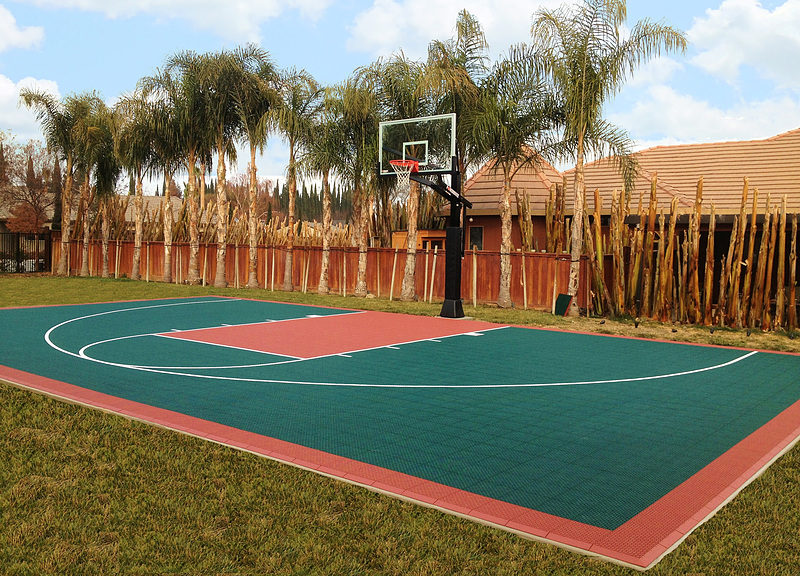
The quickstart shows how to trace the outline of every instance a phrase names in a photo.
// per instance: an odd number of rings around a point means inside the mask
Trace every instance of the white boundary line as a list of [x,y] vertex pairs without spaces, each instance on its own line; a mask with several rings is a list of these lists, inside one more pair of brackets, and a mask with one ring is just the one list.
[[[245,368],[280,365],[332,357],[351,357],[343,353],[339,353],[305,359],[293,359],[271,363],[244,366],[206,367],[193,368],[185,367],[169,368],[141,366],[110,362],[88,356],[85,350],[101,343],[137,337],[155,335],[146,334],[123,337],[92,343],[85,346],[76,354],[54,344],[50,338],[54,330],[72,322],[113,313],[172,306],[227,302],[237,300],[213,300],[208,301],[162,304],[102,312],[68,320],[58,324],[49,329],[45,335],[46,342],[56,350],[74,357],[116,367],[175,376],[184,376],[194,378],[256,383],[305,385],[337,387],[391,388],[448,389],[486,389],[552,387],[639,382],[673,378],[721,369],[747,359],[759,352],[753,351],[723,363],[702,368],[658,375],[627,378],[585,381],[537,383],[481,384],[470,385],[414,384],[378,384],[343,382],[323,382],[233,377],[182,372],[176,370]],[[361,350],[347,351],[348,355],[387,347],[380,346]],[[432,338],[406,342],[394,345],[409,344],[436,340]],[[449,338],[464,335],[474,335],[474,332],[445,336]],[[494,331],[507,328],[507,325],[485,331]],[[155,334],[159,336],[164,333]]]

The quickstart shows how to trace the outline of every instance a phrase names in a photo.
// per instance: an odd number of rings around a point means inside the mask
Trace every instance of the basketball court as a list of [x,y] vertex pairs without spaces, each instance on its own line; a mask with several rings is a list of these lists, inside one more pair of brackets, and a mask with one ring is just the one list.
[[800,425],[800,356],[787,354],[534,329],[457,319],[422,317],[215,297],[0,310],[0,340],[7,344],[1,356],[0,378],[10,383],[245,450],[516,533],[639,569],[652,566],[799,440]]

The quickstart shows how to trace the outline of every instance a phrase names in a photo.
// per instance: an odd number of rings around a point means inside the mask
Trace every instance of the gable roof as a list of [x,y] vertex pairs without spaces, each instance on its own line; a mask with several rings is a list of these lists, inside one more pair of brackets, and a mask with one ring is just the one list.
[[[786,194],[788,211],[792,213],[800,213],[800,128],[763,140],[740,141],[653,147],[636,153],[641,168],[632,195],[631,209],[635,210],[641,194],[647,202],[653,175],[657,175],[659,205],[666,207],[675,196],[684,213],[694,205],[698,179],[703,176],[703,201],[704,209],[714,203],[717,215],[740,213],[744,178],[748,179],[750,192],[748,202],[753,198],[753,189],[759,189],[759,205],[763,208],[768,193],[774,206]],[[622,190],[622,179],[610,160],[601,160],[585,165],[585,178],[588,206],[593,209],[593,191],[599,188],[603,201],[604,214],[609,211],[613,190]],[[567,211],[571,213],[574,194],[574,169],[564,173],[567,180]]]
[[[562,179],[561,173],[548,163],[542,160],[536,166],[532,165],[523,166],[512,179],[512,191],[511,206],[513,215],[517,215],[517,208],[513,191],[515,189],[528,194],[532,214],[544,214],[546,210],[546,204],[552,184],[561,183]],[[499,204],[503,186],[503,176],[502,169],[492,160],[483,165],[466,183],[463,188],[463,195],[472,202],[473,207],[469,212],[476,215],[500,215]]]

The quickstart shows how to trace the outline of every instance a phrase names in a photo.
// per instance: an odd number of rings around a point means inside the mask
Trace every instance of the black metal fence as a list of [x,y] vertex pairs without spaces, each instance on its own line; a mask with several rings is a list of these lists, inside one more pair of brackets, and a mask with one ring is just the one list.
[[15,273],[51,271],[52,239],[50,232],[39,234],[30,234],[2,232],[0,236],[0,273]]

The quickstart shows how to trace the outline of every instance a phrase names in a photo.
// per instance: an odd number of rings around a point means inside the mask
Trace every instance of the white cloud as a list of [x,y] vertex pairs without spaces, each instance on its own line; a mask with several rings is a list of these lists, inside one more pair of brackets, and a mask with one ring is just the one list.
[[657,57],[647,62],[636,70],[635,74],[624,84],[628,88],[632,88],[643,87],[655,84],[664,84],[669,82],[676,74],[684,69],[683,63],[669,57]]
[[348,50],[383,56],[396,52],[401,48],[408,57],[418,59],[426,57],[429,42],[433,39],[446,40],[456,35],[455,24],[459,10],[466,8],[482,25],[494,59],[514,43],[529,42],[533,12],[540,7],[556,7],[562,4],[561,0],[546,0],[535,4],[522,0],[437,0],[375,0],[371,7],[357,15],[349,29]]
[[19,28],[15,18],[11,12],[2,5],[0,5],[0,52],[13,48],[31,48],[39,45],[44,38],[44,30],[40,27],[31,27]]
[[37,79],[29,77],[23,79],[16,83],[0,74],[0,127],[8,129],[21,141],[42,138],[38,124],[33,113],[23,106],[19,106],[19,92],[21,88],[26,87],[38,88],[60,98],[58,85],[54,81]]
[[[646,135],[647,141],[641,140],[637,143],[644,147],[661,144],[692,143],[766,138],[800,126],[800,101],[787,97],[773,97],[758,101],[743,102],[725,110],[687,94],[683,94],[666,85],[654,85],[639,97],[637,104],[628,111],[609,114],[608,119],[617,125],[626,127],[635,138],[637,134]],[[656,135],[665,135],[662,139]]]
[[243,42],[260,40],[260,25],[289,11],[296,10],[304,17],[315,22],[334,0],[228,0],[224,2],[217,0],[28,0],[28,2],[40,6],[59,8],[69,8],[101,13],[110,18],[125,18],[140,15],[149,15],[159,19],[179,19],[189,21],[199,29],[208,30],[223,38]]
[[711,74],[732,83],[737,82],[742,66],[750,66],[763,77],[773,81],[781,88],[800,89],[800,75],[796,74],[800,56],[800,0],[788,0],[770,12],[756,0],[725,0],[718,9],[706,11],[705,17],[697,19],[688,34],[699,53],[692,62]]

